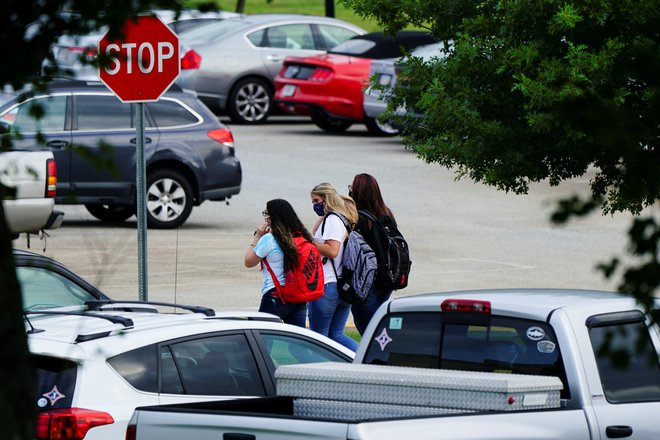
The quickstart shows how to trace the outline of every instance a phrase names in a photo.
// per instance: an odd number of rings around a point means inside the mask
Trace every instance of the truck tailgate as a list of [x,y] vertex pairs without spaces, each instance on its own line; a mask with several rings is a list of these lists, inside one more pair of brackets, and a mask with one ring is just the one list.
[[514,412],[478,415],[458,415],[362,423],[349,426],[348,438],[364,440],[408,439],[421,440],[566,440],[590,440],[590,435],[585,415],[583,410],[559,409],[557,410]]

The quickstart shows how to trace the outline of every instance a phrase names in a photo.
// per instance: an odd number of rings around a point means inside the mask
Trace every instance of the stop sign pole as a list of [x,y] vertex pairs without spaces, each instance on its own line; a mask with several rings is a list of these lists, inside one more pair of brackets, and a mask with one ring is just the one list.
[[109,59],[100,69],[99,78],[123,103],[136,103],[136,180],[137,202],[136,211],[138,223],[138,259],[139,301],[148,301],[147,242],[146,201],[146,157],[144,149],[144,134],[145,102],[157,101],[176,79],[180,70],[180,61],[178,37],[156,16],[140,16],[127,20],[116,37],[112,40],[109,33],[103,36],[99,42],[98,52]]

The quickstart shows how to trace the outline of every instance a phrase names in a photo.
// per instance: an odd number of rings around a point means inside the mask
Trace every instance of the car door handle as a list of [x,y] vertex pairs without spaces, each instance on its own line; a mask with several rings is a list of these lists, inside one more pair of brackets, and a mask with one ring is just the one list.
[[68,142],[60,140],[55,140],[47,142],[47,147],[54,149],[60,149],[65,148],[68,144]]
[[608,426],[606,429],[606,436],[609,438],[623,438],[632,436],[633,432],[632,427],[623,425],[617,425],[613,426]]
[[[144,143],[147,144],[152,143],[151,138],[147,137],[144,138]],[[130,141],[130,143],[135,144],[137,144],[137,138],[132,138]]]
[[256,440],[256,435],[237,433],[224,433],[222,438],[224,439],[222,440]]
[[280,55],[271,54],[266,56],[266,59],[273,62],[280,62],[282,61],[284,57]]

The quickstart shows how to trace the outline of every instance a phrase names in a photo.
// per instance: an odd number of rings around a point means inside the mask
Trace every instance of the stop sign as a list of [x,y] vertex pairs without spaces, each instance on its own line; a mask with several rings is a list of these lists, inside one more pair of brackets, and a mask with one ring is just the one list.
[[110,58],[108,64],[100,68],[100,80],[124,102],[141,102],[158,100],[163,93],[167,90],[179,75],[180,67],[179,45],[177,35],[157,17],[151,16],[139,16],[126,21],[120,30],[118,39],[110,40],[107,34],[102,37],[98,44],[99,54],[104,54]]

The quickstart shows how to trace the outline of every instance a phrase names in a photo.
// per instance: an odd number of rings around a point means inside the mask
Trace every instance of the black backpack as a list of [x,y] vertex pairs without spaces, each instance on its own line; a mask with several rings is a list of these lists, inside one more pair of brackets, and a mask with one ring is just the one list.
[[359,210],[359,214],[372,221],[370,243],[376,255],[378,263],[378,268],[376,278],[377,285],[388,289],[397,290],[405,288],[408,284],[410,271],[412,262],[410,258],[408,244],[396,226],[392,219],[388,216],[381,216],[377,218],[369,212],[364,210]]

